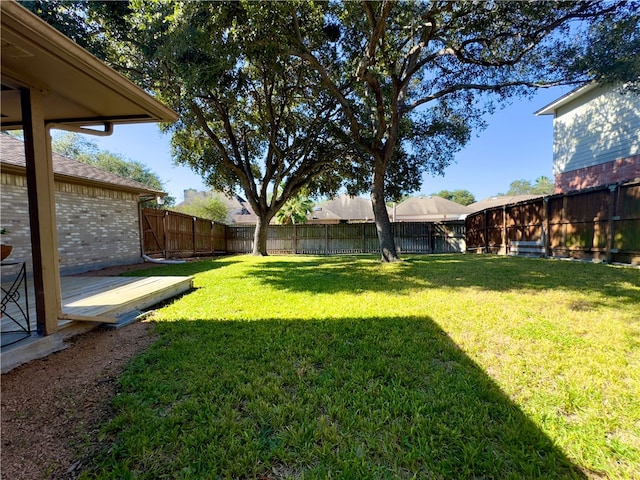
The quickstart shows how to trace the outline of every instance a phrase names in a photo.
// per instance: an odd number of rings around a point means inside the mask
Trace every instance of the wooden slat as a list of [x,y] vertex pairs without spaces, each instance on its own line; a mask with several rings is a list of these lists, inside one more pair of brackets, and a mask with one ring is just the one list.
[[[179,276],[153,277],[68,277],[61,277],[62,285],[62,304],[63,314],[60,319],[59,325],[67,324],[73,320],[91,321],[113,323],[118,315],[134,309],[143,309],[189,290],[192,286],[192,277]],[[29,305],[32,330],[34,330],[36,317],[33,298],[33,284],[28,281]],[[8,319],[2,318],[2,331],[12,329]]]
[[64,313],[60,316],[62,320],[78,321],[83,321],[113,324],[117,323],[118,319],[114,317],[98,316],[94,316],[76,315]]

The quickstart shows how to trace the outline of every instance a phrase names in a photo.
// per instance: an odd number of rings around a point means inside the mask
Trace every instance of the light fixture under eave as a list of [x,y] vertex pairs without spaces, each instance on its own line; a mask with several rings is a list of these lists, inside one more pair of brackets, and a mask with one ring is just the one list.
[[157,196],[156,199],[156,203],[159,205],[164,205],[165,201],[165,198],[162,196]]

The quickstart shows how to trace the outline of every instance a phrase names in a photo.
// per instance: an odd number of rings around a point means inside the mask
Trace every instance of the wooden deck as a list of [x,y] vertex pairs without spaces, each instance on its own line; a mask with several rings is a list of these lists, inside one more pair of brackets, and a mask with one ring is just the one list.
[[[63,276],[61,280],[62,302],[63,314],[73,318],[92,317],[99,317],[112,328],[116,328],[133,320],[145,309],[192,289],[192,277],[163,276],[149,277],[107,277]],[[27,283],[27,297],[25,302],[23,285],[18,290],[17,301],[8,303],[0,324],[2,331],[2,348],[0,352],[0,361],[2,373],[30,360],[41,357],[65,347],[64,340],[74,335],[85,332],[101,324],[98,322],[61,319],[57,334],[39,338],[36,334],[36,317],[33,285],[29,279]],[[7,291],[11,285],[12,278],[8,276],[2,279],[3,290]],[[31,334],[20,309],[29,314]]]

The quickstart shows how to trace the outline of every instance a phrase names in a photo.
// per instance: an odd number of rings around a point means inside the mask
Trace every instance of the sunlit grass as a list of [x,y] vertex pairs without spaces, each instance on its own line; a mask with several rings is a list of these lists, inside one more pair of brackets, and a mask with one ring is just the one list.
[[590,264],[502,257],[452,255],[408,257],[404,262],[384,266],[374,257],[231,257],[153,270],[153,274],[195,274],[195,290],[155,312],[159,341],[133,363],[121,382],[117,417],[105,430],[105,450],[86,477],[111,478],[520,478],[640,478],[640,270]]

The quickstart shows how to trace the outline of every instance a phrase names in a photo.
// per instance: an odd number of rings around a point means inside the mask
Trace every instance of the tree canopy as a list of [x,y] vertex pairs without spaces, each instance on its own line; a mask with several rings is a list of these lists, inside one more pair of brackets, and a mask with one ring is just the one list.
[[553,180],[545,176],[539,176],[533,184],[528,180],[522,179],[511,182],[509,189],[505,195],[537,194],[542,195],[550,195],[554,193],[555,186]]
[[276,220],[278,224],[285,225],[289,225],[306,223],[308,219],[308,216],[312,211],[314,204],[307,196],[301,193],[294,197],[290,198],[276,214]]
[[[482,115],[514,96],[528,95],[537,87],[586,82],[596,78],[601,71],[579,61],[589,48],[581,33],[607,32],[594,26],[638,19],[637,6],[623,2],[380,2],[337,2],[317,5],[323,11],[314,30],[310,20],[296,12],[286,21],[291,27],[291,51],[317,71],[328,91],[338,100],[344,117],[342,137],[351,138],[360,151],[361,169],[369,174],[370,189],[383,260],[396,260],[397,254],[385,206],[388,174],[399,168],[398,159],[419,161],[403,164],[416,176],[426,169],[440,172],[452,161],[454,153],[467,142],[473,130],[483,126]],[[619,52],[612,41],[610,55],[615,60]],[[331,32],[330,38],[311,33],[319,30]]]
[[640,7],[640,3],[636,2],[628,2],[631,9],[635,9],[636,14],[621,16],[614,12],[608,13],[602,21],[592,24],[587,32],[584,44],[584,48],[576,53],[573,70],[586,72],[602,84],[622,84],[626,90],[640,93],[640,21],[637,12]]
[[266,254],[266,232],[270,220],[286,203],[344,154],[344,150],[331,133],[337,119],[336,101],[322,89],[317,73],[301,60],[282,54],[275,25],[290,7],[290,3],[266,2],[171,2],[161,3],[140,0],[132,3],[132,9],[127,19],[134,32],[128,38],[129,55],[120,58],[130,72],[137,71],[142,81],[180,114],[179,121],[164,128],[172,134],[172,149],[176,161],[191,166],[213,189],[229,192],[240,186],[258,218],[254,244],[254,254]]
[[198,195],[191,201],[172,208],[172,210],[221,223],[227,223],[228,219],[229,209],[221,194],[212,192],[212,194]]
[[[622,1],[508,2],[397,1],[361,2],[156,2],[149,0],[132,0],[127,4],[109,7],[107,2],[78,3],[89,21],[100,16],[102,28],[88,33],[90,40],[105,39],[104,53],[119,68],[181,113],[179,123],[166,128],[172,131],[175,159],[193,167],[215,188],[241,186],[260,220],[256,232],[257,253],[266,253],[261,246],[268,220],[304,186],[327,191],[346,186],[349,193],[370,190],[383,261],[399,259],[385,205],[387,198],[418,189],[425,171],[441,173],[484,121],[484,115],[515,97],[530,95],[536,88],[555,85],[638,80],[638,3]],[[268,195],[283,188],[281,195]]]
[[469,190],[458,189],[453,191],[445,190],[441,190],[440,192],[434,193],[432,195],[441,197],[465,206],[475,202],[476,201],[474,196]]
[[[67,132],[56,136],[52,139],[52,151],[81,162],[89,164],[101,169],[140,183],[153,189],[163,191],[165,187],[163,182],[157,173],[153,172],[149,167],[140,162],[129,159],[120,154],[100,149],[97,144],[76,133]],[[164,207],[172,206],[175,202],[175,197],[165,197]]]

